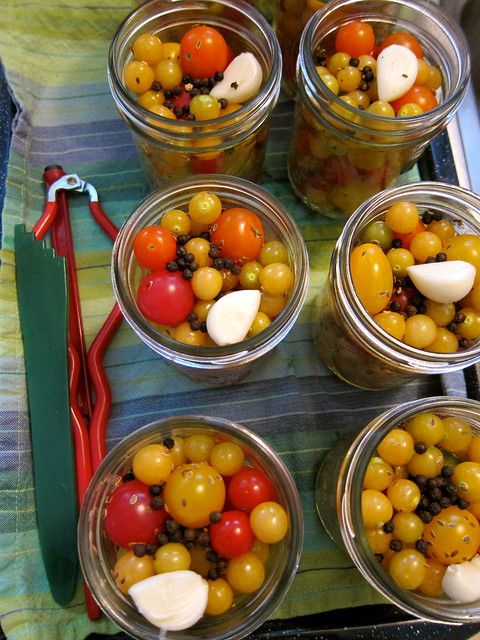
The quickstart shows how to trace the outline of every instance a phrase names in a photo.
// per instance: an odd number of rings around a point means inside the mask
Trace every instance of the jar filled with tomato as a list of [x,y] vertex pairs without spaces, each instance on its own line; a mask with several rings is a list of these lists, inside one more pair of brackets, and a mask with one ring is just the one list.
[[302,35],[297,66],[298,95],[295,112],[294,130],[288,161],[289,177],[295,192],[312,210],[329,217],[345,219],[367,198],[387,187],[401,174],[414,166],[428,144],[450,121],[463,99],[470,75],[470,64],[467,43],[458,26],[435,5],[418,3],[414,0],[331,0],[311,18]]
[[[403,286],[394,288],[392,254],[387,256],[381,248],[386,240],[382,234],[388,229],[384,222],[393,205],[406,202],[415,204],[419,210],[433,212],[440,219],[434,223],[456,235],[454,243],[445,235],[443,243],[437,235],[426,231],[423,223],[417,244],[434,241],[439,244],[434,253],[447,253],[444,259],[458,260],[458,265],[471,266],[476,274],[472,291],[476,291],[480,270],[480,198],[475,194],[457,186],[431,182],[422,182],[388,189],[367,200],[347,221],[332,254],[328,278],[315,302],[313,326],[314,338],[319,356],[336,375],[354,386],[374,390],[398,386],[426,374],[443,374],[470,366],[480,360],[480,334],[471,333],[463,345],[461,332],[468,328],[453,327],[453,333],[445,328],[453,318],[438,319],[438,311],[448,306],[438,304],[432,310],[424,296],[419,296],[424,309],[419,313],[408,296],[419,293],[405,277]],[[465,296],[457,307],[451,303],[453,314],[466,306],[476,325],[480,324],[472,301]],[[410,239],[400,233],[392,252],[410,253],[406,248]],[[454,338],[454,349],[432,344],[438,334],[438,339]],[[391,322],[395,316],[404,324],[400,336]],[[421,334],[431,330],[432,334],[424,343],[417,341]],[[452,244],[463,247],[454,254],[449,253]],[[411,325],[412,337],[405,336],[406,324]],[[378,317],[391,315],[388,326]],[[444,283],[443,289],[451,289],[453,282]],[[430,262],[425,254],[419,262]]]
[[475,400],[450,396],[416,399],[391,408],[374,419],[360,431],[333,448],[322,461],[317,477],[316,490],[317,512],[330,537],[347,552],[362,575],[379,593],[401,609],[419,618],[446,623],[479,622],[480,616],[478,551],[480,540],[480,455],[480,403]]
[[109,452],[92,479],[80,512],[78,533],[80,561],[85,578],[102,610],[131,637],[140,640],[158,640],[159,634],[168,639],[178,637],[178,631],[185,640],[220,637],[233,640],[247,637],[279,607],[297,572],[303,546],[303,517],[301,501],[294,480],[281,458],[266,441],[242,425],[216,417],[185,415],[158,420],[127,435]]
[[[170,187],[149,195],[131,215],[120,230],[112,253],[112,278],[115,295],[127,322],[147,345],[184,373],[195,379],[216,384],[232,384],[246,376],[257,361],[268,354],[291,330],[300,313],[307,294],[309,282],[308,258],[303,238],[297,226],[279,201],[260,186],[240,178],[213,174],[200,177],[192,176],[175,182]],[[256,304],[252,312],[252,296]]]
[[167,185],[176,178],[205,173],[226,173],[259,182],[262,171],[270,117],[278,98],[281,78],[281,53],[276,36],[267,21],[251,4],[229,0],[194,3],[184,0],[172,3],[152,1],[142,4],[129,14],[119,27],[111,43],[108,62],[108,79],[113,98],[120,114],[130,128],[148,181],[152,189]]

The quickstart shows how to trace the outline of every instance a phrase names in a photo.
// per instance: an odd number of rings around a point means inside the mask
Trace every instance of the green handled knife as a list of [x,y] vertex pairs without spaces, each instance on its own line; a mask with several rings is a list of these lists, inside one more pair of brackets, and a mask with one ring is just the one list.
[[70,417],[67,338],[68,326],[68,303],[65,258],[56,257],[53,250],[46,247],[44,242],[36,240],[33,233],[26,232],[24,224],[15,226],[14,244],[16,260],[17,293],[26,369],[32,450],[37,523],[41,550],[52,595],[58,604],[64,606],[71,600],[75,591],[78,566],[76,546],[77,502],[74,455]]

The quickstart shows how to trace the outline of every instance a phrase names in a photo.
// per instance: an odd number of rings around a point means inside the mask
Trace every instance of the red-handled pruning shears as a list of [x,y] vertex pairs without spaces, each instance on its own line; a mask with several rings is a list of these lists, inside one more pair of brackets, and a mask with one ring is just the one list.
[[[68,337],[70,404],[75,457],[78,502],[80,507],[93,473],[106,454],[106,427],[111,404],[111,390],[103,366],[103,355],[113,335],[119,326],[123,317],[116,303],[87,352],[85,345],[83,325],[71,228],[66,191],[88,193],[90,213],[108,237],[113,241],[119,230],[105,214],[98,200],[96,188],[75,174],[66,174],[60,166],[55,165],[45,168],[44,179],[48,189],[47,201],[42,215],[33,228],[36,239],[40,240],[50,228],[56,255],[66,257],[69,291],[69,326]],[[87,612],[91,619],[98,618],[102,613],[87,589]],[[95,395],[92,402],[92,389]]]

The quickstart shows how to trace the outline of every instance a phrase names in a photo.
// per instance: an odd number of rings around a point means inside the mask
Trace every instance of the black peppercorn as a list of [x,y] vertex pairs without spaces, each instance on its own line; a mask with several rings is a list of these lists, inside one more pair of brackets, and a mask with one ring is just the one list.
[[164,501],[162,496],[157,495],[152,498],[151,505],[154,510],[162,509],[164,506]]
[[427,448],[426,444],[423,442],[418,441],[420,442],[415,442],[414,447],[415,452],[418,454],[422,454],[426,452]]
[[171,437],[167,437],[163,439],[162,444],[168,449],[173,449],[175,445],[175,442],[173,438]]
[[135,556],[140,558],[145,556],[146,554],[146,545],[142,543],[139,543],[135,545],[133,549],[133,553]]
[[165,524],[165,528],[168,533],[172,533],[179,530],[180,526],[178,522],[171,518],[170,518],[166,520]]
[[425,555],[428,551],[429,546],[427,542],[422,539],[420,539],[416,541],[416,549],[421,553]]
[[158,548],[158,544],[150,543],[146,545],[146,555],[148,555],[153,556],[156,552]]
[[209,516],[209,519],[211,523],[218,523],[221,519],[221,513],[218,511],[213,511],[215,512],[211,512]]
[[397,552],[402,550],[403,545],[401,541],[397,539],[392,539],[389,544],[389,548],[393,551]]

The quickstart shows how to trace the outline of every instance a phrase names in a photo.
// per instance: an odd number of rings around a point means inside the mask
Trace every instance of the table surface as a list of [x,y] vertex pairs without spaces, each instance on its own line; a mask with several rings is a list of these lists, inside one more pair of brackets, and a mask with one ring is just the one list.
[[[344,609],[333,609],[312,615],[268,621],[251,637],[260,638],[285,637],[314,637],[319,639],[368,637],[374,639],[444,638],[446,633],[454,640],[464,640],[480,629],[480,625],[444,626],[413,620],[390,604],[376,604],[350,609],[346,617]],[[355,417],[349,416],[349,424],[343,425],[334,417],[335,428],[339,431],[357,428],[369,416],[377,415],[379,406],[386,407],[404,397],[441,392],[440,380],[432,379],[419,389],[414,385],[409,390],[377,395],[366,392],[363,397],[368,405],[364,415]],[[458,180],[448,137],[443,136],[431,147],[420,165],[421,174],[425,177],[454,182]],[[0,139],[3,145],[0,169],[0,211],[2,207],[2,190],[5,183],[11,117],[14,112],[9,101],[9,95],[0,70],[1,104]],[[311,393],[317,383],[327,388],[331,395],[349,393],[353,404],[359,392],[352,392],[317,365],[307,372],[304,393]],[[210,407],[219,411],[225,411],[225,405],[228,401],[228,393],[218,389],[213,393],[188,384],[183,406],[189,407],[205,398],[212,400]],[[282,385],[282,372],[275,371],[274,367],[248,381],[235,390],[247,397],[250,393],[266,394],[266,386],[262,383],[272,379]],[[279,176],[272,152],[268,165],[267,186],[291,204],[291,196],[278,187],[285,176]],[[299,338],[305,341],[305,327],[309,323],[304,319],[295,333],[289,338],[285,353],[281,353],[279,357],[292,356],[298,348]],[[267,402],[263,410],[253,414],[245,411],[245,418],[261,430],[261,423],[272,418],[273,404]],[[122,411],[132,409],[132,403],[142,402],[132,393],[127,404],[119,396],[113,410],[115,424],[123,421]],[[331,403],[299,414],[303,419],[333,416],[335,408]],[[478,398],[478,381],[474,373],[469,371],[464,379],[466,394]],[[303,210],[298,217],[301,224],[309,229],[314,223]],[[42,194],[41,178],[37,167],[36,195]],[[128,424],[112,433],[112,442],[124,431],[130,429]],[[9,176],[11,186],[19,175],[12,167]],[[150,400],[161,399],[150,388],[146,394]],[[122,362],[114,359],[108,363],[110,372]],[[121,209],[109,194],[106,199],[107,203]],[[282,110],[274,124],[281,131]],[[94,633],[89,636],[90,640],[99,640],[105,636]],[[20,154],[19,147],[13,149],[15,163]],[[175,411],[183,408],[181,401],[176,399]],[[13,632],[7,639],[26,637]],[[31,178],[32,173],[20,174],[23,179]],[[9,229],[1,236],[9,241]],[[127,638],[123,633],[108,638]],[[132,199],[130,191],[130,201],[139,197],[137,189]],[[331,244],[335,234],[326,237]],[[136,170],[135,177],[140,180],[140,172]],[[138,361],[145,356],[143,351],[138,356]],[[157,372],[164,375],[163,369],[158,367]],[[96,176],[101,180],[99,167]],[[127,348],[138,348],[129,343]],[[121,379],[114,378],[113,385]],[[108,184],[108,180],[104,180],[102,184]]]

